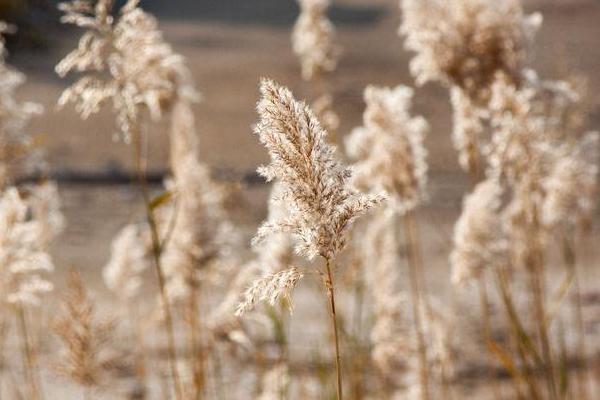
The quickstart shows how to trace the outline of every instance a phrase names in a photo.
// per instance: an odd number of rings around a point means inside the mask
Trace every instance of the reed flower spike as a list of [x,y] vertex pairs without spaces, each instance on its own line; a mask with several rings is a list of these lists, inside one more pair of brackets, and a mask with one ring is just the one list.
[[427,180],[426,150],[423,145],[424,136],[430,127],[423,117],[413,117],[409,114],[414,90],[404,86],[399,86],[393,89],[370,86],[365,89],[364,96],[367,106],[363,116],[363,126],[354,129],[346,142],[347,153],[358,161],[354,166],[353,182],[358,189],[369,192],[386,192],[389,196],[388,205],[401,214],[412,209],[424,199]]
[[271,233],[290,232],[298,241],[296,249],[299,254],[311,259],[318,255],[328,259],[334,259],[345,243],[345,234],[354,220],[366,211],[382,201],[383,197],[378,194],[366,195],[356,191],[349,183],[351,172],[336,159],[334,154],[335,150],[326,140],[327,132],[323,129],[313,113],[305,103],[297,101],[288,89],[264,78],[261,84],[262,97],[257,107],[261,119],[254,131],[271,156],[271,164],[259,168],[259,173],[269,181],[276,179],[282,184],[281,200],[289,204],[289,215],[281,220],[265,223],[261,226],[255,239],[255,244]]
[[183,58],[174,52],[164,40],[156,19],[138,7],[139,0],[129,0],[120,10],[117,16],[111,15],[113,0],[100,0],[96,2],[84,0],[60,4],[60,8],[65,14],[61,19],[63,23],[74,24],[86,30],[79,42],[78,48],[66,56],[55,68],[59,76],[64,77],[72,71],[84,75],[69,88],[65,90],[59,100],[59,107],[71,102],[84,119],[98,112],[105,103],[112,101],[112,106],[117,116],[118,127],[125,140],[130,140],[143,111],[147,111],[155,121],[174,105],[175,99],[185,97],[192,99],[197,96],[190,83],[190,77]]

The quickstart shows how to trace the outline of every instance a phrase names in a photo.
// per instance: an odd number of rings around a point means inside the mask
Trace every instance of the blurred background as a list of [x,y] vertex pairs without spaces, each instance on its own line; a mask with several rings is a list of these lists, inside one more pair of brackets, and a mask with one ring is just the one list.
[[[290,87],[299,98],[314,98],[311,87],[300,79],[300,65],[291,50],[290,33],[299,9],[293,0],[141,0],[142,7],[157,16],[167,41],[186,58],[204,100],[195,106],[203,159],[225,179],[242,180],[242,195],[252,211],[238,217],[251,228],[265,216],[267,188],[251,178],[255,168],[266,159],[266,154],[250,130],[257,118],[254,109],[258,95],[257,84],[260,77],[269,76]],[[30,131],[43,137],[50,174],[59,181],[69,228],[55,249],[57,266],[101,267],[107,260],[110,241],[117,230],[126,223],[141,216],[136,189],[127,184],[133,157],[127,145],[113,141],[112,117],[109,110],[82,122],[71,109],[56,110],[56,100],[68,83],[53,72],[56,63],[76,45],[80,31],[60,24],[55,0],[0,0],[0,18],[18,26],[18,33],[8,38],[9,61],[29,77],[19,96],[42,104],[47,112],[33,121]],[[327,79],[334,98],[334,108],[341,117],[340,138],[360,123],[363,109],[362,91],[367,84],[390,85],[415,85],[408,71],[410,54],[405,51],[397,32],[400,19],[397,0],[336,0],[329,14],[337,29],[337,40],[343,49],[338,70]],[[531,62],[544,78],[562,78],[572,73],[588,78],[592,127],[600,127],[600,112],[595,95],[600,87],[600,2],[596,0],[525,0],[527,11],[541,11],[544,17],[543,27],[537,38]],[[426,117],[432,126],[427,142],[430,170],[430,201],[422,213],[431,228],[423,234],[432,241],[428,248],[429,254],[447,257],[444,240],[435,241],[441,230],[451,231],[466,185],[466,178],[459,168],[450,141],[451,124],[448,92],[435,84],[416,89],[415,112]],[[167,132],[160,126],[152,131],[149,152],[150,169],[158,183],[168,164]]]

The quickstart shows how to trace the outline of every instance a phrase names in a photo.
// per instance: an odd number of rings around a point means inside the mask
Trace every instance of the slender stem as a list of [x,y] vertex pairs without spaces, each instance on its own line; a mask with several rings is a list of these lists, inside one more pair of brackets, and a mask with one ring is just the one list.
[[337,322],[337,318],[335,300],[335,292],[330,260],[326,258],[327,279],[326,284],[330,306],[330,314],[334,336],[335,350],[335,359],[337,382],[336,388],[337,396],[337,400],[343,400],[342,376],[341,369],[341,358],[339,346],[339,338]]
[[142,143],[141,132],[138,130],[135,135],[136,163],[138,174],[139,185],[141,190],[145,207],[147,222],[150,228],[152,243],[152,254],[159,287],[162,306],[165,317],[167,338],[168,342],[168,353],[171,373],[173,381],[177,400],[183,400],[183,394],[178,372],[173,319],[166,291],[166,280],[162,266],[161,257],[162,249],[157,225],[151,205],[151,201],[147,182],[145,165],[142,155]]
[[[496,273],[497,285],[500,291],[502,300],[510,325],[518,355],[522,366],[521,371],[524,377],[523,379],[529,391],[529,399],[540,399],[542,398],[536,385],[537,381],[532,377],[531,368],[528,362],[527,354],[530,353],[530,357],[534,358],[534,364],[538,369],[541,364],[541,359],[536,350],[533,346],[529,337],[525,331],[521,322],[516,312],[512,299],[506,274],[503,268],[497,268]],[[519,398],[522,398],[518,385],[516,387]]]
[[129,303],[128,307],[130,310],[129,314],[130,314],[133,326],[132,340],[138,345],[140,354],[136,364],[136,374],[145,390],[147,385],[146,378],[146,355],[144,331],[141,325],[141,321],[138,304]]
[[564,258],[568,270],[572,271],[574,283],[574,298],[572,305],[577,331],[577,355],[583,371],[578,376],[578,399],[584,400],[589,399],[587,387],[587,369],[586,346],[584,324],[581,294],[581,284],[579,278],[576,253],[575,245],[574,241],[567,238],[565,240]]
[[528,269],[530,277],[530,285],[533,296],[533,309],[537,325],[538,335],[540,340],[542,356],[544,363],[544,372],[546,376],[546,382],[548,389],[548,395],[550,399],[558,399],[558,389],[556,384],[555,373],[552,350],[550,343],[546,321],[545,300],[546,299],[544,267],[544,258],[541,241],[541,227],[538,218],[539,212],[534,202],[529,198],[532,220],[529,227],[530,231],[529,236],[530,241],[529,246],[531,252],[528,261]]
[[412,307],[415,331],[417,337],[417,341],[419,358],[419,373],[421,392],[421,398],[424,400],[429,400],[429,376],[426,347],[422,321],[421,318],[422,296],[419,283],[420,279],[419,262],[416,247],[413,224],[410,213],[404,215],[405,228],[409,242],[408,251],[409,276]]
[[190,345],[192,353],[192,365],[194,389],[195,394],[194,399],[198,400],[203,397],[204,381],[204,358],[203,345],[199,343],[200,339],[199,337],[200,329],[198,318],[198,313],[199,307],[197,299],[197,289],[195,281],[192,285],[191,292],[189,298],[189,324],[188,329]]
[[[490,361],[494,361],[493,353],[490,349],[489,344],[492,339],[492,334],[490,314],[490,308],[486,285],[485,276],[483,275],[478,279],[479,287],[479,294],[481,318],[483,325],[483,338],[486,343],[486,348],[488,348],[490,357]],[[498,400],[500,399],[498,384],[495,378],[492,381],[492,387],[494,398]],[[518,386],[518,381],[514,383]]]
[[17,307],[17,315],[22,338],[22,348],[23,360],[28,382],[30,399],[35,400],[40,398],[39,393],[39,388],[34,369],[35,369],[35,363],[33,354],[30,343],[30,338],[24,306],[20,305],[20,303]]
[[558,395],[555,381],[553,357],[550,345],[545,319],[546,313],[544,303],[543,274],[540,264],[536,263],[529,271],[530,275],[530,280],[531,290],[533,294],[533,301],[534,313],[537,324],[538,335],[541,343],[542,356],[544,360],[544,371],[550,399],[557,399]]

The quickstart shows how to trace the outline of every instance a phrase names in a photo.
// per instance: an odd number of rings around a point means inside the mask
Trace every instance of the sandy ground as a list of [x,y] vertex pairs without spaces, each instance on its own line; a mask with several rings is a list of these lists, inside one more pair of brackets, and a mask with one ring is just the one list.
[[[290,49],[289,34],[297,9],[292,0],[220,1],[175,0],[167,2],[144,2],[149,10],[158,13],[166,39],[185,57],[204,99],[194,110],[198,121],[202,156],[207,163],[216,168],[246,173],[265,161],[266,154],[250,131],[257,118],[254,109],[258,94],[257,84],[260,77],[267,76],[291,87],[298,97],[310,98],[315,90],[300,80],[298,63]],[[48,34],[49,49],[37,53],[21,52],[9,60],[30,77],[21,93],[23,98],[35,100],[45,106],[47,113],[33,122],[31,131],[43,134],[51,173],[126,171],[131,170],[131,148],[112,140],[113,128],[110,115],[105,112],[82,123],[71,110],[55,110],[56,100],[68,82],[60,80],[52,71],[57,61],[75,45],[77,36],[73,29],[59,29]],[[414,84],[407,67],[411,55],[404,51],[396,32],[399,21],[396,0],[339,0],[332,12],[332,18],[338,28],[339,42],[344,49],[338,70],[329,83],[341,121],[341,134],[360,123],[363,108],[362,91],[367,84],[387,85]],[[448,242],[467,182],[457,165],[450,141],[451,123],[447,92],[438,86],[430,85],[416,89],[415,110],[429,120],[432,128],[427,140],[431,175],[430,200],[420,214],[421,230],[430,282],[436,293],[448,293]],[[53,249],[59,271],[74,267],[82,268],[88,281],[103,293],[100,269],[106,261],[112,236],[127,222],[142,218],[137,190],[129,185],[64,184],[60,186],[68,227]],[[589,0],[530,0],[528,10],[540,10],[544,16],[543,28],[538,37],[533,64],[544,78],[561,77],[565,70],[581,72],[589,78],[590,93],[600,90],[600,23],[600,2]],[[242,195],[250,211],[235,216],[249,236],[266,212],[267,187],[260,185],[242,186]],[[163,125],[152,130],[149,148],[150,169],[162,170],[168,167],[167,134]],[[591,289],[600,281],[597,272],[589,262],[585,282]],[[600,109],[594,104],[591,119],[592,126],[600,127]],[[598,232],[594,229],[589,240],[597,240]]]

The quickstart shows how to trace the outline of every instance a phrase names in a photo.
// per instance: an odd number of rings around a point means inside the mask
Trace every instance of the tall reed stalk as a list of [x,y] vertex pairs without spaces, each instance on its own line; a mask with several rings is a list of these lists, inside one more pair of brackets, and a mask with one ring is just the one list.
[[188,329],[188,339],[191,352],[191,361],[193,376],[194,393],[192,397],[196,400],[203,398],[203,394],[205,383],[205,375],[204,350],[202,341],[200,336],[201,332],[198,316],[199,311],[198,296],[195,283],[191,289],[188,300],[188,314],[187,323],[189,324]]
[[533,297],[532,301],[533,313],[537,328],[537,335],[540,342],[541,355],[543,359],[543,371],[545,378],[548,398],[552,400],[559,400],[559,391],[556,382],[556,372],[554,364],[554,357],[550,341],[548,329],[548,325],[546,321],[546,294],[543,252],[540,240],[541,229],[537,220],[537,209],[533,205],[533,220],[530,228],[529,243],[530,254],[527,267],[529,278],[530,289]]
[[[485,274],[482,274],[477,281],[478,285],[480,312],[480,316],[482,324],[482,338],[488,350],[490,357],[489,356],[490,361],[495,361],[493,347],[495,343],[493,343],[491,317],[490,306]],[[500,400],[500,395],[498,385],[494,376],[492,380],[492,388],[495,400]],[[490,368],[494,365],[490,362]]]
[[337,400],[343,400],[343,387],[341,365],[341,357],[339,341],[338,323],[337,318],[335,298],[335,290],[333,278],[331,262],[329,258],[325,258],[327,275],[325,283],[330,307],[330,315],[334,339],[336,375],[336,388]]
[[[328,134],[308,105],[295,99],[290,90],[264,78],[260,88],[262,97],[256,108],[261,118],[253,130],[269,153],[272,163],[259,169],[259,173],[269,181],[277,179],[282,191],[277,201],[290,204],[287,216],[263,223],[254,239],[255,245],[265,240],[270,235],[280,233],[291,233],[297,241],[296,252],[310,261],[318,256],[324,259],[326,264],[325,284],[329,299],[331,322],[333,328],[335,352],[337,399],[342,400],[343,396],[340,348],[332,261],[345,246],[347,233],[355,219],[383,200],[382,195],[366,195],[355,190],[349,183],[350,172],[335,156],[335,150],[327,141]],[[291,301],[291,292],[304,274],[296,266],[286,270],[271,274],[256,280],[247,291],[237,310],[237,316],[249,311],[258,300],[268,300],[272,305],[281,297]]]
[[37,400],[41,399],[41,391],[39,379],[36,369],[35,355],[31,346],[31,339],[24,305],[18,303],[16,311],[22,343],[22,355],[27,383],[28,395],[30,400]]
[[171,375],[177,400],[183,400],[183,391],[177,367],[177,359],[174,328],[174,323],[169,301],[166,291],[166,281],[164,272],[161,261],[162,246],[159,234],[157,222],[154,214],[147,181],[146,172],[147,168],[143,153],[143,142],[142,133],[138,125],[134,131],[134,143],[136,167],[138,174],[138,183],[142,194],[145,210],[147,222],[151,232],[152,248],[152,255],[160,293],[161,302],[166,324],[165,328],[167,336],[168,353]]
[[429,383],[429,371],[426,345],[422,318],[422,312],[426,305],[424,302],[424,294],[422,290],[422,270],[419,237],[418,239],[416,229],[413,212],[409,211],[403,215],[403,220],[408,242],[408,251],[409,279],[414,327],[417,339],[419,362],[419,379],[421,391],[421,400],[430,400]]
[[581,290],[575,244],[574,240],[565,237],[565,243],[563,253],[564,260],[569,274],[572,274],[573,280],[573,300],[571,305],[575,319],[577,335],[577,358],[582,370],[577,377],[577,399],[586,400],[589,398],[587,381],[588,377],[587,349],[582,306]]

